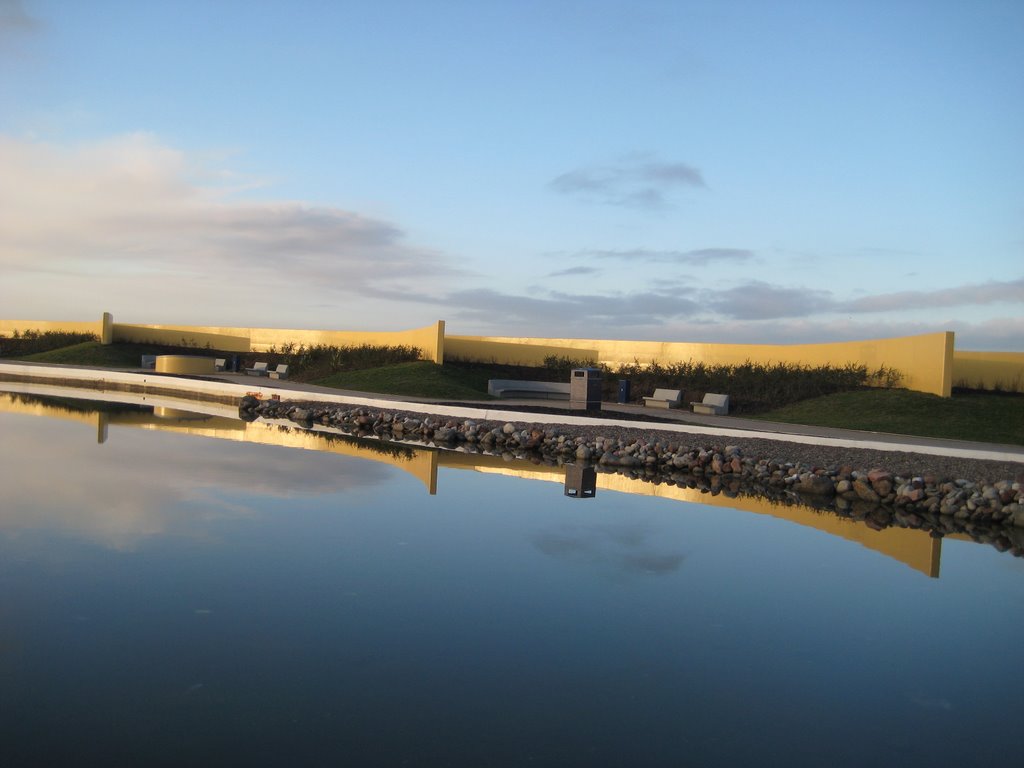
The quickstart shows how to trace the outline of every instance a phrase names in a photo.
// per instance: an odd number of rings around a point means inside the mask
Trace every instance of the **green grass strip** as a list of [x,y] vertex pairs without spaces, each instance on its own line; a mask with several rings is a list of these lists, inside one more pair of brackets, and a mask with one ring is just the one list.
[[981,393],[956,394],[950,398],[898,389],[871,389],[831,394],[799,402],[751,417],[770,421],[962,440],[1024,445],[1024,397]]
[[424,361],[418,361],[362,370],[339,372],[313,382],[319,385],[364,392],[458,400],[472,399],[477,400],[490,399],[486,393],[487,381],[487,372],[475,372],[460,368],[447,367]]

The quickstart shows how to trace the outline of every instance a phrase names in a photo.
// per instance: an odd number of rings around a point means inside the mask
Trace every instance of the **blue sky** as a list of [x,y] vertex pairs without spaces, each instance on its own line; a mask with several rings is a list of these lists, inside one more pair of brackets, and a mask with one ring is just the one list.
[[844,340],[954,330],[959,349],[1024,349],[1024,3],[1010,2],[709,2],[183,2],[0,0],[0,317],[88,319],[110,310],[118,321],[352,329],[399,329],[446,319],[450,333],[772,343]]

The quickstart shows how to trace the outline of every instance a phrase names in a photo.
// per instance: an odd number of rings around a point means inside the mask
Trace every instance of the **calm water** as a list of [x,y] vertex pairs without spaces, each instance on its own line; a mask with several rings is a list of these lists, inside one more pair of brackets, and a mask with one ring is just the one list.
[[46,407],[39,416],[0,393],[0,764],[429,766],[952,765],[1017,764],[1024,742],[1018,719],[1024,703],[1024,562],[990,547],[947,539],[941,543],[941,577],[934,579],[895,557],[821,530],[754,513],[598,489],[594,499],[567,499],[560,483],[440,466],[432,496],[406,455],[388,461],[241,441],[245,426],[124,409],[106,416]]

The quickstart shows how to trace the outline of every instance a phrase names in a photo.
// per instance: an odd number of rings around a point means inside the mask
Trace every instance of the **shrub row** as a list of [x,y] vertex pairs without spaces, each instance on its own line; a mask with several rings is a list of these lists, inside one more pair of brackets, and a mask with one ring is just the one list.
[[22,331],[14,329],[10,337],[0,336],[0,357],[17,357],[44,352],[86,342],[99,341],[99,337],[94,333],[57,330],[40,331],[35,329],[29,329]]
[[[603,374],[604,399],[615,400],[618,392],[618,380],[631,381],[631,400],[638,402],[658,388],[681,390],[696,398],[707,392],[718,392],[730,395],[730,410],[735,413],[752,413],[769,410],[791,403],[823,395],[869,387],[896,387],[903,377],[898,370],[884,366],[874,370],[858,364],[810,366],[791,363],[754,363],[750,361],[734,365],[724,364],[714,365],[692,360],[664,365],[656,363],[642,364],[636,360],[632,363],[613,367],[598,365]],[[571,368],[594,366],[591,361],[552,357],[546,359],[544,368],[559,375],[559,380],[568,380]]]
[[288,343],[279,348],[273,347],[266,353],[249,353],[244,356],[247,367],[257,360],[289,365],[289,370],[292,375],[298,374],[308,379],[326,376],[336,372],[367,369],[420,360],[422,353],[419,348],[403,345],[368,345],[342,346],[316,345],[307,346]]

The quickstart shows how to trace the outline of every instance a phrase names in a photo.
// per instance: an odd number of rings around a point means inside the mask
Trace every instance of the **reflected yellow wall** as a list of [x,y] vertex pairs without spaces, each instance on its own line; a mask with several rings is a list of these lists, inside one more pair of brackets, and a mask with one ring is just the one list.
[[[220,439],[326,452],[379,462],[399,468],[420,480],[431,494],[436,494],[438,467],[469,470],[562,484],[565,480],[565,468],[460,451],[445,451],[396,445],[398,454],[375,450],[375,443],[332,438],[326,433],[296,429],[292,426],[261,422],[246,423],[232,417],[206,415],[168,407],[156,407],[152,413],[133,411],[102,413],[81,413],[0,393],[0,411],[61,418],[96,425],[99,443],[105,441],[108,425],[136,427]],[[930,538],[926,532],[893,527],[877,532],[860,523],[807,507],[782,505],[754,497],[730,497],[672,485],[648,483],[609,473],[597,473],[597,489],[736,509],[780,518],[853,541],[900,561],[932,577],[939,576],[941,540]]]
[[318,451],[380,462],[399,468],[420,480],[430,494],[437,494],[438,451],[399,447],[400,456],[375,450],[373,443],[343,438],[331,439],[330,434],[301,430],[288,426],[283,429],[277,424],[262,422],[244,422],[236,418],[203,414],[165,406],[155,407],[153,411],[80,412],[47,403],[27,401],[15,395],[0,392],[0,411],[68,420],[95,426],[100,444],[106,441],[108,426],[124,426],[242,442]]
[[981,389],[1001,389],[1005,391],[1024,392],[1024,353],[979,351],[955,351],[953,358],[953,385]]
[[612,367],[637,361],[644,365],[656,361],[661,364],[685,362],[691,360],[712,365],[754,363],[792,363],[810,365],[844,365],[848,363],[863,364],[873,371],[883,366],[899,369],[904,376],[901,387],[947,397],[951,394],[954,335],[952,331],[908,337],[822,344],[778,345],[753,345],[520,337],[447,336],[446,351],[449,356],[472,361],[535,365],[542,364],[545,357],[553,355],[590,359]]
[[[938,578],[941,559],[941,539],[932,539],[925,531],[891,527],[877,531],[859,522],[805,506],[777,504],[767,499],[747,496],[730,497],[672,485],[643,482],[619,474],[597,473],[597,489],[727,508],[767,515],[805,526],[852,541],[899,561],[933,578]],[[441,466],[559,483],[564,482],[565,468],[545,466],[523,467],[521,463],[512,465],[496,457],[457,455],[442,453]]]
[[79,411],[68,409],[24,399],[18,395],[0,392],[0,412],[13,413],[34,416],[62,419],[91,425],[96,423],[96,413],[92,411]]

